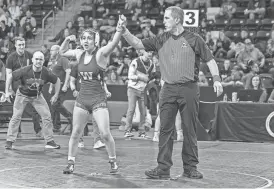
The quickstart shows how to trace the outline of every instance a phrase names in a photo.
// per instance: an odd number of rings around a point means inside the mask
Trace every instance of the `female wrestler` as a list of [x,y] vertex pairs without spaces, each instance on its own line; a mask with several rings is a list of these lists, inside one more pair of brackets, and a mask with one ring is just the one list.
[[[60,51],[61,55],[68,57],[76,57],[78,62],[72,70],[71,75],[71,82],[74,82],[78,75],[81,79],[81,87],[75,103],[73,114],[73,130],[69,142],[68,161],[68,165],[63,171],[64,174],[71,174],[74,170],[75,158],[77,153],[78,143],[84,128],[86,126],[90,112],[92,113],[100,131],[102,137],[105,142],[109,158],[109,162],[111,166],[110,173],[116,173],[118,170],[116,159],[115,144],[114,140],[110,132],[109,114],[106,102],[106,94],[101,82],[103,78],[103,72],[107,65],[107,59],[118,43],[122,35],[122,27],[118,22],[115,34],[112,41],[103,47],[99,48],[100,38],[99,33],[91,29],[84,30],[80,36],[80,42],[83,48],[84,49],[67,50],[68,48],[69,41],[75,40],[76,36],[68,36],[62,44]],[[76,88],[71,88],[72,92],[77,94]]]

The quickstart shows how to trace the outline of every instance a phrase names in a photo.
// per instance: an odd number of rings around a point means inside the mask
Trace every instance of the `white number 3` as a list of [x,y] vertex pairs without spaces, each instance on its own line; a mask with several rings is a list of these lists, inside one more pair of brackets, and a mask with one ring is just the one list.
[[184,10],[184,22],[183,26],[188,27],[198,27],[199,25],[199,10]]

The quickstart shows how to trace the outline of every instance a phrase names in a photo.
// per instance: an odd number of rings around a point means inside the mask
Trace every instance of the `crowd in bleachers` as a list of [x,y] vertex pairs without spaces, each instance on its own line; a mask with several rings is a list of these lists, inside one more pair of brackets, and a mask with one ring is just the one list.
[[[272,83],[274,72],[274,0],[85,0],[81,8],[81,12],[74,16],[73,20],[67,22],[63,29],[49,40],[49,44],[61,44],[66,37],[70,35],[78,35],[86,28],[90,27],[96,30],[100,31],[100,39],[101,46],[106,45],[112,38],[116,28],[115,26],[118,19],[118,15],[123,14],[128,18],[127,26],[131,32],[140,38],[150,37],[159,34],[163,32],[163,15],[165,8],[172,5],[179,6],[184,9],[199,9],[199,28],[187,28],[200,34],[207,43],[213,54],[218,64],[223,86],[242,86],[247,89],[253,76],[259,75],[264,87],[273,87]],[[41,27],[41,22],[44,15],[50,10],[62,8],[62,0],[0,0],[0,39],[0,58],[5,65],[6,55],[14,50],[12,39],[15,36],[21,36],[27,39],[32,39],[35,35],[35,31],[37,27]],[[128,65],[139,54],[122,39],[112,55],[110,57],[105,79],[107,84],[120,85],[127,85]],[[212,80],[207,65],[201,62],[200,71],[200,80],[199,84],[202,86],[212,85]],[[154,52],[152,60],[159,72],[158,55]],[[70,48],[77,48],[79,45],[79,41],[73,42],[70,43]],[[49,55],[49,49],[45,44],[42,48],[46,55]],[[49,60],[49,56],[46,56],[46,65]]]
[[0,0],[0,59],[5,65],[7,56],[12,52],[15,51],[14,44],[14,38],[18,36],[26,39],[26,41],[30,41],[34,40],[37,33],[37,28],[41,26],[43,17],[51,10],[60,9],[62,8],[62,0]]
[[[65,37],[73,34],[78,36],[84,28],[90,27],[101,32],[101,45],[107,44],[112,38],[115,31],[115,23],[117,22],[119,14],[124,14],[128,20],[127,26],[137,37],[142,38],[153,36],[163,32],[163,26],[162,19],[165,8],[172,5],[179,6],[184,9],[199,9],[199,28],[194,30],[200,34],[204,38],[215,57],[218,63],[224,86],[243,86],[247,88],[253,75],[260,74],[267,80],[272,79],[274,74],[273,64],[274,52],[274,32],[272,32],[272,26],[274,22],[274,0],[225,0],[221,1],[213,0],[116,0],[86,0],[82,5],[82,9],[81,13],[75,16],[74,20],[68,22],[64,29],[59,32],[50,42],[55,42],[61,44]],[[127,84],[127,78],[128,64],[139,54],[122,39],[112,55],[110,56],[106,79],[107,83],[120,85]],[[201,63],[200,85],[211,85],[209,71],[205,63]],[[158,55],[153,53],[153,62],[158,66]],[[77,48],[77,43],[71,42],[71,48]]]

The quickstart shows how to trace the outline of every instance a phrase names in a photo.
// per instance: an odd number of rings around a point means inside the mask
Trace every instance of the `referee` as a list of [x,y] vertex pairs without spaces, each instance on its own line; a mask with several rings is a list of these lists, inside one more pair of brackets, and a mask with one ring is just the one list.
[[197,170],[198,158],[197,136],[196,134],[198,118],[199,100],[200,93],[197,83],[200,63],[200,59],[206,61],[214,80],[214,91],[217,92],[217,96],[221,95],[223,91],[220,81],[219,72],[217,65],[212,54],[203,39],[198,35],[192,32],[187,31],[183,29],[184,13],[180,7],[171,6],[165,10],[164,19],[165,32],[155,37],[146,38],[141,40],[130,33],[126,27],[126,18],[122,15],[119,21],[124,28],[124,32],[123,36],[128,43],[133,47],[137,49],[144,49],[147,51],[156,51],[159,55],[159,62],[162,78],[165,82],[160,95],[160,120],[161,124],[159,140],[159,149],[157,161],[159,165],[155,168],[144,173],[149,177],[155,179],[166,178],[170,178],[170,169],[172,165],[173,137],[175,129],[175,120],[176,114],[179,108],[182,120],[182,127],[184,138],[182,151],[183,169],[184,169],[183,176],[195,179],[200,179],[204,176]]

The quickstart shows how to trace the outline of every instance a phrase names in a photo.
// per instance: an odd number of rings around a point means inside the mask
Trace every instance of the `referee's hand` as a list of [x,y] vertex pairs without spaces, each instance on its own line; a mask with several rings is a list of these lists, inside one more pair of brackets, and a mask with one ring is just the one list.
[[223,92],[223,87],[221,83],[222,82],[216,81],[215,81],[213,85],[214,91],[215,92],[217,93],[217,97],[219,97]]

